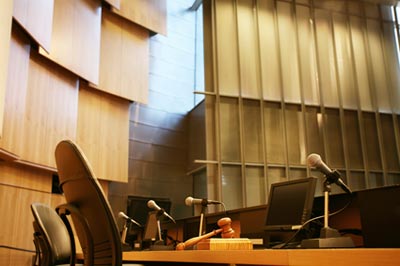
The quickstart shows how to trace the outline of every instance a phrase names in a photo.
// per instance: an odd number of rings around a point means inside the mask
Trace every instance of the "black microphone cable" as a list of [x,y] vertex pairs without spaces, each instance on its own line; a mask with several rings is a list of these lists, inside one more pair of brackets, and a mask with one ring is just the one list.
[[[280,244],[278,249],[282,249],[285,247],[295,239],[295,238],[301,231],[306,225],[317,220],[324,218],[324,215],[321,215],[310,219],[303,223],[299,229],[286,241],[284,243]],[[352,202],[353,200],[352,194],[348,194],[346,195],[350,195],[350,199],[345,205],[345,206],[338,210],[334,212],[329,214],[328,217],[330,217],[338,214],[345,210]]]
[[36,251],[23,248],[16,247],[12,246],[4,245],[0,245],[0,248],[2,248],[14,250],[26,252],[32,253],[36,253]]

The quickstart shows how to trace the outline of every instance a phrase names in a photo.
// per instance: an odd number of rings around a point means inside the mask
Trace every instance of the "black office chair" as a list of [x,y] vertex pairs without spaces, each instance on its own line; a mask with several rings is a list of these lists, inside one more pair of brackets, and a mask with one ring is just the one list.
[[84,265],[107,265],[118,266],[122,265],[122,245],[120,236],[117,225],[109,204],[100,185],[97,180],[86,157],[79,147],[73,142],[69,140],[63,140],[57,146],[55,152],[55,156],[60,182],[60,188],[64,193],[67,203],[56,208],[60,215],[71,215],[75,230],[83,251]]
[[32,262],[32,265],[44,266],[61,265],[75,265],[75,249],[73,235],[68,232],[67,228],[62,219],[56,212],[56,211],[45,204],[39,203],[31,203],[31,209],[34,219],[33,223],[34,233],[34,242],[36,249],[36,254]]

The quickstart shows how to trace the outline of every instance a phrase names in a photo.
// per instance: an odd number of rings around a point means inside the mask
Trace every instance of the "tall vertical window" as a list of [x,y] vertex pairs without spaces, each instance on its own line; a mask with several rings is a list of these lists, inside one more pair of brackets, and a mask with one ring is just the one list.
[[[318,153],[329,166],[340,171],[344,179],[353,190],[357,190],[395,184],[400,180],[400,48],[400,8],[377,1],[243,0],[212,0],[203,2],[204,66],[204,101],[199,103],[205,105],[206,142],[216,145],[206,145],[208,158],[198,158],[205,160],[212,171],[208,172],[208,193],[225,202],[231,208],[245,207],[266,203],[270,184],[276,182],[307,177],[311,175],[323,178],[321,174],[305,164],[309,153]],[[340,188],[334,188],[333,193],[341,193]]]

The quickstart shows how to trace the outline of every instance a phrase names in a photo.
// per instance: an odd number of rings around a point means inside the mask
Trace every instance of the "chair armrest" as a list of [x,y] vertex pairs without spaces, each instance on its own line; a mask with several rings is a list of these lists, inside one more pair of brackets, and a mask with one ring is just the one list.
[[93,265],[94,261],[92,254],[94,254],[94,242],[92,236],[91,238],[90,229],[88,223],[86,219],[80,212],[79,208],[72,204],[62,204],[56,207],[56,211],[62,219],[67,228],[71,241],[71,249],[73,254],[71,254],[71,265],[75,265],[76,254],[76,250],[74,238],[73,231],[67,216],[70,215],[78,219],[74,220],[79,223],[85,233],[86,247],[82,250],[84,257],[85,265]]

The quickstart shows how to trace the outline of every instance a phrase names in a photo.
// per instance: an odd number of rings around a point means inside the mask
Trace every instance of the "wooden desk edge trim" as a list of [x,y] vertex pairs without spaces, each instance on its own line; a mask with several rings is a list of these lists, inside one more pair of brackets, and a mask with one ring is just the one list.
[[216,251],[200,250],[172,251],[132,251],[123,253],[123,260],[127,262],[167,262],[199,263],[234,264],[261,265],[313,265],[317,266],[324,265],[341,266],[354,265],[365,266],[370,265],[391,266],[400,265],[400,249],[360,249],[314,249],[280,250],[220,250]]

